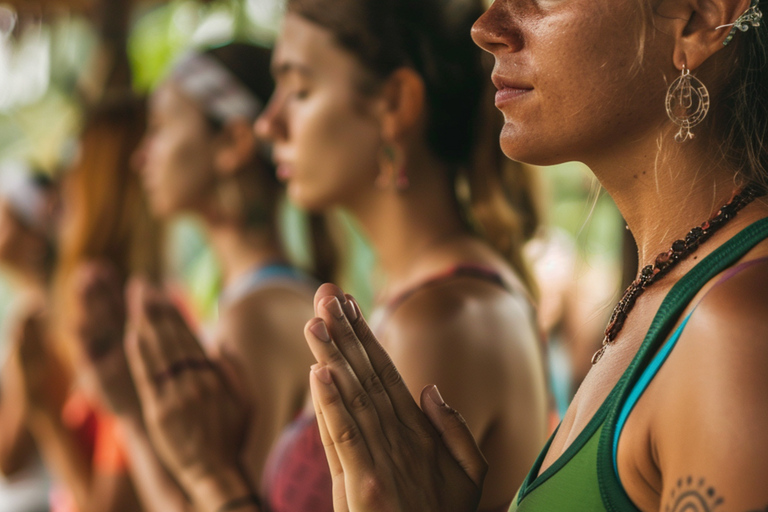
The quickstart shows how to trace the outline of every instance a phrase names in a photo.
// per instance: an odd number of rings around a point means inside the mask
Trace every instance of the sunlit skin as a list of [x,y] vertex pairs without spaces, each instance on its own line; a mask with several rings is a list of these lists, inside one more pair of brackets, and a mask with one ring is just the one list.
[[[723,38],[714,30],[683,38],[691,7],[671,0],[658,3],[655,21],[658,32],[645,48],[644,66],[633,76],[637,46],[633,39],[619,36],[638,18],[637,2],[576,1],[531,3],[496,2],[474,28],[475,41],[497,58],[493,81],[502,87],[496,102],[507,121],[500,140],[507,156],[533,163],[552,163],[549,156],[563,152],[559,160],[580,160],[588,165],[617,202],[640,247],[640,265],[645,265],[687,231],[710,216],[714,207],[730,198],[735,171],[721,160],[703,125],[692,143],[676,145],[663,108],[664,84],[673,81],[685,61],[694,70],[711,58],[698,74],[716,96],[718,83],[707,70],[716,69],[729,52],[712,53]],[[679,478],[696,453],[714,453],[693,449],[698,443],[711,444],[700,427],[701,419],[692,421],[688,407],[680,407],[702,388],[698,376],[721,371],[717,348],[707,355],[701,351],[705,339],[713,339],[712,322],[703,313],[693,317],[678,346],[630,418],[619,445],[619,470],[630,497],[646,511],[660,508],[664,485]],[[583,429],[634,356],[666,291],[696,263],[694,259],[682,263],[670,276],[648,291],[635,307],[614,348],[588,376],[570,408],[541,469],[551,465]],[[708,297],[707,305],[722,316],[731,300],[745,301],[758,309],[767,307],[753,280],[768,280],[768,271],[763,267],[747,273]],[[751,205],[698,252],[698,260],[752,222],[767,215],[768,208],[761,202]],[[765,326],[751,325],[745,318],[734,319],[727,337],[752,339]],[[718,2],[719,9],[705,22],[716,25],[727,23],[745,2]],[[650,443],[658,449],[669,445],[680,460],[663,472],[647,447]],[[522,74],[530,91],[510,99],[503,85],[517,81]],[[739,392],[744,410],[756,411],[761,399]],[[744,259],[754,259],[768,254],[768,244],[763,243]],[[530,134],[554,132],[556,123],[558,137],[540,139]],[[579,87],[575,88],[561,77],[578,75]],[[706,417],[717,416],[717,406],[710,402]],[[611,83],[605,76],[618,76],[621,87]],[[745,375],[748,389],[759,384]],[[688,429],[699,432],[701,437],[685,434]],[[547,29],[564,37],[547,37]],[[659,136],[667,137],[659,153]],[[691,26],[705,23],[694,16]],[[755,357],[747,349],[741,357]],[[725,488],[731,479],[722,474]],[[708,399],[716,401],[722,390]],[[686,444],[676,437],[683,434]]]
[[165,83],[151,97],[147,132],[142,150],[141,172],[145,189],[154,213],[161,217],[168,217],[186,211],[205,208],[205,198],[215,183],[213,153],[210,132],[200,108],[173,83]]
[[[256,132],[273,143],[279,178],[287,183],[290,198],[301,207],[313,210],[344,209],[356,217],[375,249],[386,284],[378,295],[380,308],[406,290],[458,264],[473,263],[493,268],[519,289],[513,295],[490,284],[473,279],[454,280],[419,292],[400,306],[376,331],[399,367],[415,397],[426,384],[437,382],[445,396],[462,403],[464,416],[487,454],[491,466],[480,509],[493,509],[509,502],[515,492],[506,482],[523,478],[535,455],[533,447],[543,441],[546,429],[543,373],[527,299],[519,287],[519,279],[498,254],[464,227],[451,187],[449,165],[439,160],[426,144],[426,111],[423,80],[405,67],[365,95],[361,85],[370,78],[355,57],[337,45],[331,32],[289,11],[275,50],[272,66],[278,90],[256,125]],[[377,178],[385,167],[381,148],[388,143],[394,146],[410,182],[406,191],[396,189],[395,182],[377,184]],[[342,492],[335,487],[335,497],[338,501]]]
[[[538,165],[578,160],[587,164],[617,203],[638,244],[640,265],[646,265],[731,197],[737,170],[719,155],[719,126],[712,119],[695,129],[696,139],[682,145],[673,142],[677,128],[665,117],[664,98],[667,86],[687,67],[706,83],[715,104],[722,96],[724,71],[733,63],[738,46],[722,47],[728,31],[715,28],[733,22],[749,5],[748,0],[660,0],[653,2],[653,20],[641,55],[638,46],[643,20],[636,0],[497,0],[473,28],[474,40],[496,58],[493,80],[499,89],[497,105],[506,117],[500,143],[508,157]],[[763,476],[768,472],[768,447],[763,430],[768,418],[766,363],[768,266],[763,262],[750,267],[714,289],[716,278],[698,293],[680,319],[697,307],[678,344],[630,416],[618,445],[618,471],[628,495],[642,511],[673,510],[676,482],[697,474],[725,501],[727,510],[763,510],[768,502]],[[347,479],[365,488],[347,487],[348,511],[420,510],[472,510],[469,482],[482,483],[483,463],[453,412],[431,398],[429,387],[421,397],[421,408],[439,432],[449,425],[453,435],[441,439],[464,474],[459,477],[445,460],[436,467],[422,464],[433,456],[434,445],[415,454],[397,452],[391,457],[379,449],[409,440],[401,425],[420,431],[423,418],[402,396],[396,385],[387,386],[390,403],[378,403],[378,394],[369,393],[375,405],[362,409],[351,401],[372,371],[388,375],[392,372],[360,322],[347,315],[362,343],[342,334],[345,319],[337,320],[327,306],[340,291],[325,287],[316,298],[318,319],[309,322],[306,336],[320,364],[312,373],[312,392],[331,448],[329,458],[341,467]],[[585,379],[544,460],[543,472],[556,461],[584,428],[635,355],[666,292],[699,261],[751,223],[768,216],[768,204],[763,198],[754,202],[640,298],[615,343]],[[325,322],[344,357],[339,358],[318,333]],[[761,242],[741,260],[749,261],[768,256],[768,242]],[[344,436],[359,432],[366,442],[347,443]],[[370,364],[360,359],[361,350],[369,356]],[[348,377],[347,364],[358,378]],[[465,490],[457,492],[446,480]],[[506,483],[517,489],[519,480]]]

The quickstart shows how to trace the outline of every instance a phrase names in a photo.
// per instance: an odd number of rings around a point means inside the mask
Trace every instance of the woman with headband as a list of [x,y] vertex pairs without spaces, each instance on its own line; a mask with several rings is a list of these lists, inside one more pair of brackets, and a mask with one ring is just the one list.
[[[560,425],[524,481],[508,481],[509,488],[519,490],[509,510],[521,512],[568,511],[764,511],[768,505],[768,438],[765,434],[768,417],[768,201],[768,31],[762,15],[768,6],[764,0],[605,0],[537,1],[497,0],[473,27],[474,40],[497,59],[492,79],[498,90],[495,102],[506,118],[500,142],[508,157],[539,165],[578,160],[586,163],[616,201],[639,246],[640,272],[615,309],[601,348],[592,359],[593,366]],[[443,401],[434,385],[425,388],[417,405],[355,308],[342,317],[335,306],[340,289],[323,287],[316,297],[320,319],[311,320],[305,333],[320,364],[312,372],[311,387],[329,460],[335,472],[336,511],[475,511],[488,465],[458,413]],[[378,378],[384,386],[366,386]]]
[[[211,449],[202,426],[189,416],[200,408],[198,378],[205,382],[214,372],[225,371],[230,385],[248,407],[249,417],[242,420],[229,442],[237,445],[239,466],[254,489],[260,479],[266,456],[282,428],[294,418],[307,400],[306,368],[312,358],[303,341],[302,325],[312,310],[311,296],[318,284],[290,263],[280,240],[277,219],[282,193],[263,145],[256,140],[251,126],[272,93],[273,82],[269,73],[270,51],[253,46],[235,43],[202,52],[189,52],[176,62],[166,80],[154,91],[150,100],[148,131],[136,159],[153,212],[164,220],[186,212],[201,218],[223,272],[224,288],[219,299],[219,316],[211,342],[188,357],[175,351],[178,344],[193,337],[171,305],[149,316],[159,323],[158,337],[152,340],[151,380],[172,401],[144,404],[143,417],[139,407],[118,407],[133,459],[133,474],[147,510],[183,510],[191,506],[175,483],[185,484],[201,470],[202,460],[164,461],[171,478],[158,463],[166,450],[163,436],[168,435],[188,445],[198,443]],[[178,324],[163,325],[162,314],[169,313]]]

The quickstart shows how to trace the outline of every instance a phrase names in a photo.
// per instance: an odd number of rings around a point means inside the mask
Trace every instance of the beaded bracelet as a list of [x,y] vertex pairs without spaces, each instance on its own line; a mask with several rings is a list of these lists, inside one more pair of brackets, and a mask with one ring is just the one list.
[[260,500],[257,495],[253,494],[248,495],[239,497],[228,502],[222,505],[218,510],[218,512],[230,512],[238,509],[243,507],[247,505],[255,505],[261,509],[261,504]]

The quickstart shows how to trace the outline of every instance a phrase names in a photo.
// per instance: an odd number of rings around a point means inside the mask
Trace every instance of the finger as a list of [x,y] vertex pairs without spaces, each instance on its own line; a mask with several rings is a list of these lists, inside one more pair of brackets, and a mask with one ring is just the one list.
[[171,367],[177,362],[181,360],[179,356],[166,348],[164,341],[158,335],[157,330],[153,324],[161,313],[154,303],[148,302],[144,289],[140,285],[132,288],[130,301],[131,319],[129,326],[129,334],[126,338],[125,345],[126,352],[132,372],[139,371],[140,377],[153,387],[152,394],[157,394],[169,378],[173,377]]
[[458,412],[447,405],[442,398],[436,386],[432,385],[424,388],[421,394],[421,405],[424,412],[441,437],[445,445],[453,457],[477,486],[481,489],[488,467],[487,463],[463,417]]
[[129,328],[126,334],[124,346],[129,369],[135,387],[143,408],[154,405],[157,393],[157,388],[154,377],[157,371],[148,365],[148,357],[142,353],[143,349],[141,349],[138,331],[134,328]]
[[345,372],[351,372],[371,398],[382,420],[387,424],[397,420],[397,415],[379,376],[374,370],[368,357],[349,322],[337,297],[322,298],[318,307],[323,323],[314,323],[309,327],[324,335],[323,328],[327,326],[325,330],[333,343],[314,344],[313,352],[320,362],[333,366],[338,366]]
[[311,372],[310,379],[310,385],[313,398],[316,402],[318,423],[323,422],[327,430],[324,442],[326,453],[335,451],[343,472],[356,474],[372,469],[374,465],[373,458],[365,439],[356,421],[347,409],[344,401],[327,367],[319,367]]
[[389,427],[394,425],[396,421],[391,405],[387,403],[390,412],[383,414],[363,387],[355,373],[341,353],[337,349],[335,344],[331,341],[323,321],[319,319],[312,319],[305,328],[305,337],[309,340],[310,346],[324,361],[320,362],[319,367],[324,372],[333,371],[335,378],[333,387],[339,391],[348,412],[355,420],[372,447],[376,447],[381,452],[388,450],[390,445],[388,440],[384,435],[383,426]]
[[[339,349],[352,367],[359,380],[372,388],[371,395],[376,401],[376,405],[382,407],[382,415],[389,418],[390,414],[378,393],[380,387],[386,396],[392,413],[402,422],[418,432],[430,428],[422,413],[390,357],[381,346],[360,313],[360,309],[356,302],[347,298],[339,288],[332,285],[323,285],[316,295],[316,307],[321,318],[328,322],[331,334]],[[352,316],[354,325],[350,322],[350,318],[338,301],[340,295],[355,312]]]
[[[317,422],[322,445],[323,445],[331,476],[332,482],[333,508],[335,512],[348,512],[349,508],[346,493],[346,484],[344,471],[332,441],[317,397],[315,393],[310,392],[315,412],[315,418]],[[312,370],[318,369],[318,365],[313,365]]]
[[146,359],[147,365],[156,377],[168,373],[173,374],[181,371],[187,359],[187,352],[181,348],[185,345],[181,341],[186,335],[183,323],[179,326],[173,307],[165,299],[162,294],[147,284],[142,288],[136,304],[139,317],[136,325],[139,336],[138,344],[142,354]]
[[[343,475],[343,470],[328,430],[323,413],[319,403],[316,393],[311,393],[313,405],[322,443],[325,449],[327,459],[333,479],[338,475]],[[312,365],[312,373],[318,368],[318,365]]]
[[83,308],[77,329],[79,337],[88,356],[95,361],[121,346],[125,323],[125,308],[120,290],[120,285],[108,266],[93,263],[84,265],[78,270],[77,278],[78,296]]

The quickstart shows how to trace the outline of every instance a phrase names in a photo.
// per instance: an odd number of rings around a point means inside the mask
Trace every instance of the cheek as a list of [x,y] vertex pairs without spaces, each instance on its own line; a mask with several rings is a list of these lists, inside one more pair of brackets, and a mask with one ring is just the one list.
[[[656,127],[665,115],[663,106],[665,86],[661,73],[651,71],[653,65],[635,70],[638,53],[635,28],[629,22],[619,19],[630,11],[598,27],[583,13],[578,20],[546,24],[532,33],[527,55],[534,78],[535,90],[532,97],[520,103],[518,108],[503,108],[506,122],[501,138],[502,148],[510,158],[534,164],[545,165],[586,158],[590,153]],[[600,13],[596,11],[591,19],[601,19]]]
[[317,99],[316,103],[296,116],[292,131],[293,139],[296,145],[296,175],[289,185],[289,193],[292,199],[305,208],[320,209],[348,201],[352,194],[358,195],[373,186],[377,172],[377,156],[380,145],[380,129],[376,123],[362,113],[354,110],[350,101],[335,101],[330,97]]
[[212,179],[210,155],[206,154],[207,142],[200,137],[192,137],[176,130],[164,138],[159,138],[148,153],[145,181],[156,213],[166,215],[192,207],[198,202]]

